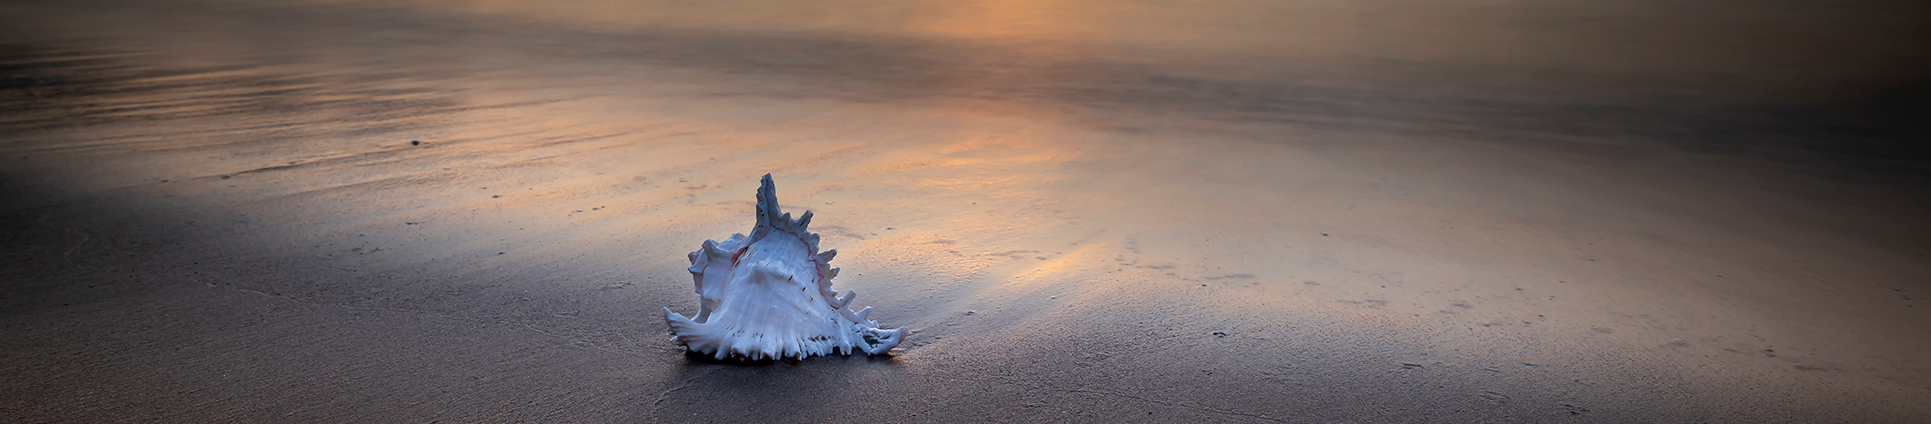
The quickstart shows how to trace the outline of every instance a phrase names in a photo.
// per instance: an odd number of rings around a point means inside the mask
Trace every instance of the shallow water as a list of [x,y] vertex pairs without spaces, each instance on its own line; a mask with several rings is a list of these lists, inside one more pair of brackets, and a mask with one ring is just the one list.
[[[714,3],[446,1],[389,2],[8,3],[0,54],[6,74],[0,182],[8,227],[4,412],[24,421],[221,418],[339,420],[775,420],[803,416],[894,421],[993,419],[1340,421],[1901,421],[1928,413],[1927,330],[1924,201],[1922,6],[1532,2],[1134,2]],[[859,289],[881,323],[914,331],[891,359],[833,358],[739,366],[688,358],[664,336],[658,308],[696,311],[683,256],[703,239],[749,231],[756,177],[770,172],[786,206],[810,210],[843,271],[835,289]]]

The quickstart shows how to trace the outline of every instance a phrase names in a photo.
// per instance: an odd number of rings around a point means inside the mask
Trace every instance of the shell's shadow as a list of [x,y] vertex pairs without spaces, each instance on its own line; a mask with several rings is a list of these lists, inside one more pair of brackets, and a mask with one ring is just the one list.
[[849,363],[853,361],[862,361],[866,363],[881,363],[891,365],[899,365],[895,355],[888,354],[874,355],[838,355],[816,356],[805,359],[790,358],[774,359],[758,359],[754,360],[737,358],[716,359],[712,356],[694,351],[686,350],[684,355],[689,364],[722,365],[745,367],[754,367],[769,366],[781,364],[788,365],[799,365],[810,362],[826,362]]

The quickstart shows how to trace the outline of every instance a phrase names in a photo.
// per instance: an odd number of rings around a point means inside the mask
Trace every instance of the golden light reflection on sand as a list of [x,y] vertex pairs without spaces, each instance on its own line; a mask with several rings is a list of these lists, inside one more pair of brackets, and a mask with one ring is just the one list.
[[914,19],[905,25],[910,32],[936,34],[947,38],[988,39],[1011,41],[1065,41],[1069,33],[1076,28],[1069,16],[1091,8],[1082,8],[1078,1],[1064,1],[987,0],[954,3],[939,13]]

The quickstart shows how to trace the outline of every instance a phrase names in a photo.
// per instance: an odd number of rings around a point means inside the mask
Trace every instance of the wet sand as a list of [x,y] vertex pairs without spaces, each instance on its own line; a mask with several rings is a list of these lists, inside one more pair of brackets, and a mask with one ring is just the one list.
[[[1184,8],[1157,5],[845,4],[805,10],[751,2],[713,8],[423,0],[392,5],[352,2],[13,3],[0,6],[0,111],[0,257],[0,417],[9,422],[238,421],[405,422],[819,421],[1592,422],[1908,422],[1931,415],[1931,252],[1923,110],[1922,5],[1687,10],[1654,4],[1304,5],[1228,3]],[[669,341],[659,308],[696,311],[685,255],[703,240],[750,230],[756,177],[769,172],[786,207],[809,211],[843,271],[834,288],[859,290],[881,324],[912,329],[894,355],[733,364],[691,356]]]

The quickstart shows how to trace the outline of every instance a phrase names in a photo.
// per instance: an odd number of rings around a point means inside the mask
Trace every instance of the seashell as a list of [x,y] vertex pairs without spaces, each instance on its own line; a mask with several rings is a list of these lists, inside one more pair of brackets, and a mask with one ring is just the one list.
[[838,352],[847,356],[857,350],[870,355],[884,354],[901,343],[904,327],[885,331],[867,317],[873,308],[854,311],[847,308],[856,296],[856,289],[841,297],[830,286],[839,269],[828,266],[837,250],[818,252],[819,235],[806,231],[813,214],[807,210],[797,221],[779,208],[771,175],[765,174],[757,194],[756,224],[750,235],[734,234],[722,242],[707,239],[699,250],[689,253],[690,267],[701,307],[694,320],[665,308],[665,315],[674,341],[693,351],[721,359],[732,357],[750,359],[801,358]]

